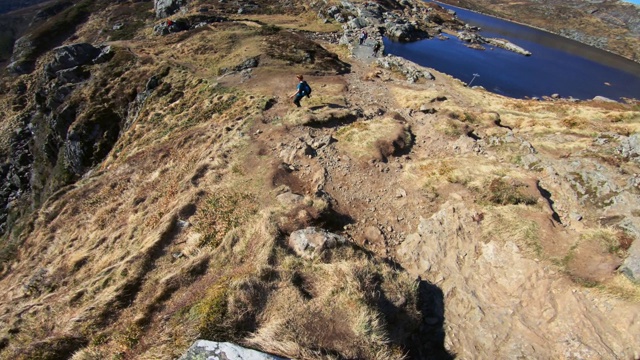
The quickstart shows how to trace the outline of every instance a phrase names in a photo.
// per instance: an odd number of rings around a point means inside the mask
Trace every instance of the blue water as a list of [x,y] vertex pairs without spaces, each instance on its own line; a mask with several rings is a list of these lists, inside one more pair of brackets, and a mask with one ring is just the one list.
[[468,83],[473,79],[473,74],[480,74],[471,85],[479,85],[493,92],[516,98],[549,96],[556,93],[564,97],[572,97],[580,99],[590,99],[599,95],[614,99],[622,97],[640,98],[640,64],[621,57],[550,33],[458,8],[442,5],[456,11],[459,18],[465,22],[482,28],[480,34],[486,37],[504,38],[530,51],[533,55],[528,57],[498,48],[487,47],[486,51],[471,49],[454,36],[446,35],[450,40],[429,39],[411,43],[397,43],[384,39],[385,52],[406,58],[421,65],[426,66],[451,75]]

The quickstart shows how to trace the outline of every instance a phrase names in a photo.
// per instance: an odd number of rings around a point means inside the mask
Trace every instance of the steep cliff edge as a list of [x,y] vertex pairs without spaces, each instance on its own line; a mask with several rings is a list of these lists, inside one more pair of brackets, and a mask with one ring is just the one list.
[[[365,21],[381,8],[398,22],[382,29],[406,30],[402,17],[426,16],[411,25],[416,32],[428,35],[452,15],[406,1],[315,3],[267,0],[241,4],[200,1],[182,3],[172,18],[190,25],[184,31],[155,35],[153,27],[165,23],[150,6],[139,17],[131,14],[139,2],[118,2],[93,13],[61,47],[41,54],[31,74],[2,78],[0,138],[1,174],[8,184],[7,229],[0,242],[0,359],[69,358],[76,360],[114,358],[179,358],[196,338],[238,343],[287,358],[446,359],[458,357],[631,358],[638,356],[640,290],[634,256],[638,259],[640,144],[640,104],[624,103],[515,100],[468,87],[447,75],[393,57],[371,58],[373,40],[359,47],[351,34],[363,27],[374,37],[381,28]],[[314,90],[298,109],[290,101],[300,72]],[[119,15],[140,23],[121,23],[133,33],[118,36]],[[86,63],[67,62],[85,55]]]

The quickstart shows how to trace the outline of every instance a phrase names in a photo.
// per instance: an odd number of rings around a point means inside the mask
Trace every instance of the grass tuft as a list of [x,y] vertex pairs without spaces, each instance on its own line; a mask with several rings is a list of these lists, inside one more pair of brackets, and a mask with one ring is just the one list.
[[518,183],[514,181],[508,182],[503,179],[500,178],[491,180],[486,188],[486,192],[483,196],[483,199],[491,203],[498,205],[517,205],[521,204],[528,205],[533,205],[537,203],[537,198],[525,193],[521,189],[522,187],[526,187],[526,185]]
[[233,229],[239,226],[246,221],[251,216],[257,213],[257,207],[254,196],[248,193],[222,192],[213,195],[209,197],[195,215],[194,224],[196,230],[203,234],[199,245],[204,246],[217,247],[225,236]]

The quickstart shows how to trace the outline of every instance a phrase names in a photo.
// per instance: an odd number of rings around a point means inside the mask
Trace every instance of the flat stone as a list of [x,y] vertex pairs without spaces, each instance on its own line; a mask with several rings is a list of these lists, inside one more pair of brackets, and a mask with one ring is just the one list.
[[216,342],[204,340],[197,340],[179,360],[264,360],[286,360],[283,358],[249,349],[227,342]]
[[312,227],[309,228],[298,230],[292,233],[289,238],[288,244],[298,256],[308,259],[312,259],[327,249],[334,248],[340,244],[344,244],[347,240],[343,237],[329,232],[323,229]]
[[302,204],[304,200],[304,197],[300,195],[292,193],[293,192],[287,192],[276,196],[276,198],[280,204],[286,207],[293,207]]

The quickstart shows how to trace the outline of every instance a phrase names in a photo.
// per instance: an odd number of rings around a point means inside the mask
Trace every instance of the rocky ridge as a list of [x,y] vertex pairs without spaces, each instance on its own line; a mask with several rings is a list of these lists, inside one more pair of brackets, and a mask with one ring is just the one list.
[[[110,48],[88,44],[100,14],[80,29],[81,36],[37,60],[33,73],[4,81],[2,134],[16,141],[2,142],[3,167],[25,190],[10,188],[13,218],[3,239],[0,308],[0,358],[177,358],[198,338],[230,341],[288,358],[395,358],[512,357],[571,358],[636,357],[638,300],[637,267],[638,140],[639,114],[635,103],[513,100],[468,87],[449,76],[394,57],[370,58],[372,42],[357,46],[353,37],[363,14],[383,6],[392,12],[434,16],[423,3],[384,1],[376,6],[359,2],[320,5],[312,10],[321,31],[300,31],[309,25],[304,8],[272,1],[244,7],[240,18],[232,4],[189,3],[184,19],[200,17],[205,4],[210,16],[229,19],[162,36],[153,35],[154,20],[134,40],[109,42]],[[315,91],[299,110],[286,97],[295,85],[293,73],[303,73]],[[280,4],[298,12],[265,24],[264,14]],[[20,206],[29,187],[40,195],[40,201]],[[425,21],[417,34],[429,33],[432,25]],[[356,26],[340,22],[333,7]],[[381,26],[367,25],[375,39]],[[45,188],[32,188],[36,174]],[[338,46],[339,38],[347,38],[350,46]]]

